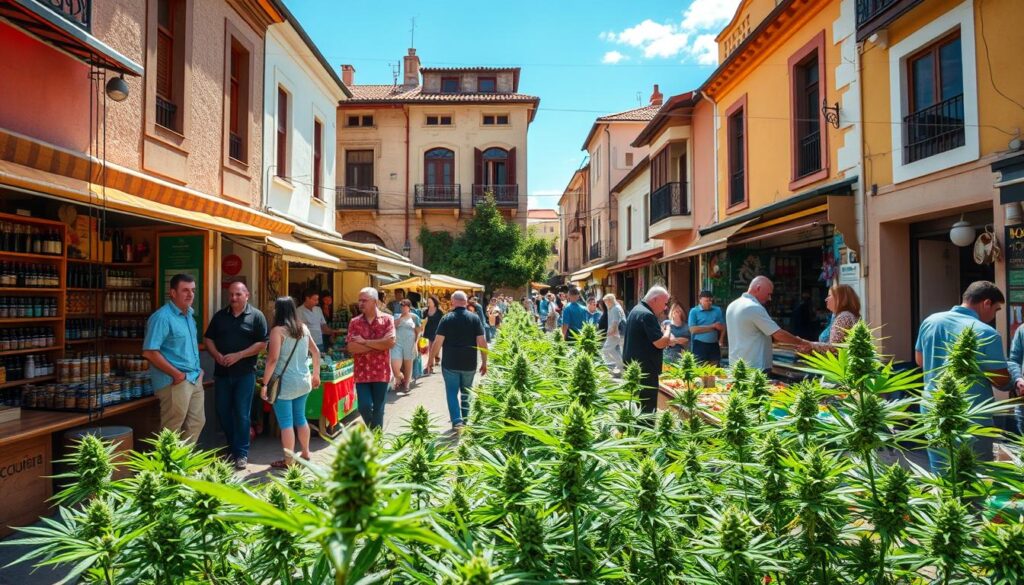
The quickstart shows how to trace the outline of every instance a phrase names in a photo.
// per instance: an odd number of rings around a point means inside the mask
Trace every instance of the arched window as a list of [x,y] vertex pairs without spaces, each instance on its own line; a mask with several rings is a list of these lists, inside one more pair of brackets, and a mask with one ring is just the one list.
[[344,239],[352,242],[370,244],[375,244],[386,248],[384,241],[380,237],[373,233],[368,231],[353,231],[344,235]]
[[424,156],[425,184],[429,186],[451,186],[454,182],[454,152],[446,148],[435,148],[426,152]]
[[482,159],[483,166],[481,179],[482,184],[491,186],[496,185],[506,185],[510,183],[508,173],[508,162],[509,154],[507,150],[496,147],[483,150]]

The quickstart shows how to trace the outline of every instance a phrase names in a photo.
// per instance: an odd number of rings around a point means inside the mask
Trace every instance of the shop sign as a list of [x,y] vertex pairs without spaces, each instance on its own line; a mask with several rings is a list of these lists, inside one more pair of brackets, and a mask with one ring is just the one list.
[[24,524],[34,521],[35,516],[45,513],[48,499],[52,493],[51,484],[50,436],[49,434],[18,442],[0,449],[0,494],[3,494],[5,506],[0,511],[0,536],[7,534],[7,526],[14,524]]
[[222,270],[225,275],[232,276],[238,275],[241,272],[243,263],[241,257],[235,254],[231,254],[224,257],[222,261]]
[[1007,226],[1005,232],[1005,259],[1007,283],[1007,316],[1009,326],[1008,330],[1009,338],[1012,338],[1016,330],[1024,321],[1024,226]]
[[846,263],[839,266],[839,284],[849,285],[852,288],[859,298],[863,298],[861,287],[861,275],[859,263]]
[[161,234],[158,239],[159,298],[161,303],[169,298],[170,280],[175,274],[184,273],[193,276],[196,282],[196,292],[192,308],[197,325],[196,329],[200,342],[202,338],[206,292],[205,287],[205,248],[206,236],[202,232],[192,234]]

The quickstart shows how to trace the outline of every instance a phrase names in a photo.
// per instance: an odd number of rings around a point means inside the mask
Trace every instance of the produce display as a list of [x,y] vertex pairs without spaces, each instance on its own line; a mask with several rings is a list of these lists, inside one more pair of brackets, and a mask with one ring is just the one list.
[[[111,448],[88,436],[73,455],[72,484],[54,497],[61,510],[46,525],[25,529],[27,552],[21,561],[73,565],[86,582],[199,583],[573,583],[745,585],[782,584],[1010,585],[1024,583],[1024,519],[1016,505],[1024,483],[1024,467],[1012,448],[998,465],[982,466],[971,449],[980,434],[1006,438],[980,423],[1014,403],[972,404],[965,391],[978,374],[978,338],[969,328],[950,346],[948,363],[928,397],[920,397],[921,373],[896,370],[880,360],[867,325],[850,328],[847,349],[806,358],[814,377],[786,387],[736,362],[729,372],[710,371],[685,353],[666,378],[674,398],[671,409],[644,415],[639,408],[642,374],[638,365],[629,363],[618,380],[601,364],[601,336],[588,324],[572,345],[541,331],[521,308],[513,308],[489,353],[489,371],[474,386],[468,427],[438,434],[425,408],[419,407],[398,435],[380,436],[357,423],[342,431],[332,462],[294,467],[275,482],[236,477],[226,465],[165,431],[150,450],[126,459],[135,477],[111,482]],[[892,455],[910,444],[930,448],[950,462],[930,472]],[[712,413],[700,397],[726,395],[724,406]]]

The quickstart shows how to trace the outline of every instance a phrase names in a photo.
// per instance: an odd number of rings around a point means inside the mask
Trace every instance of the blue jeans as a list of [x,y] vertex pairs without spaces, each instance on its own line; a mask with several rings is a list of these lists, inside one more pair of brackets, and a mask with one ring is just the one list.
[[279,426],[282,430],[286,429],[303,427],[308,423],[305,414],[307,401],[309,392],[293,399],[277,399],[273,405],[274,412]]
[[472,386],[476,372],[472,370],[468,371],[446,369],[442,368],[442,377],[445,385],[447,404],[451,420],[453,426],[464,423],[469,414],[470,399],[469,391]]
[[384,413],[389,382],[364,382],[355,384],[357,393],[358,409],[365,424],[372,430],[383,427]]
[[255,373],[251,372],[241,376],[223,376],[215,378],[215,403],[217,414],[228,444],[230,454],[237,458],[247,457],[250,444],[251,413],[255,384]]

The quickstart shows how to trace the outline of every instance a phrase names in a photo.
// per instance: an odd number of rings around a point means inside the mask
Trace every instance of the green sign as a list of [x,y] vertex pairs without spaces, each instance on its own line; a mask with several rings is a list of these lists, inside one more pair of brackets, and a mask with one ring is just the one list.
[[196,280],[196,289],[193,307],[199,338],[201,342],[204,321],[203,314],[206,284],[204,280],[205,254],[205,235],[200,233],[183,235],[159,235],[158,277],[159,281],[159,300],[162,305],[169,299],[170,281],[173,276],[183,273],[191,275]]

